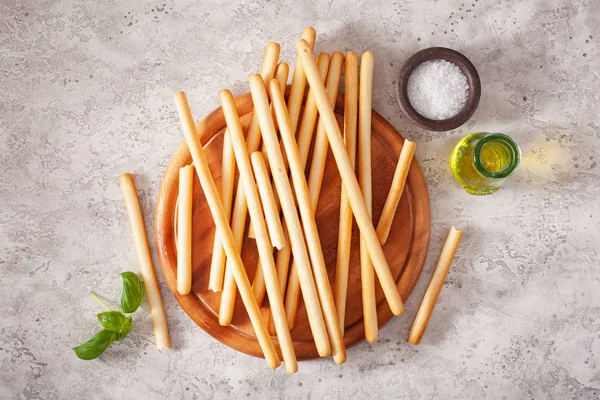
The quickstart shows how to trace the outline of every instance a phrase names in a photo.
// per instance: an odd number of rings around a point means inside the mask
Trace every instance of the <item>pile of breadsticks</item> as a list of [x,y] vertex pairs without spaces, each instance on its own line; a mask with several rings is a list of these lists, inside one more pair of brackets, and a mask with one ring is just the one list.
[[[267,47],[261,73],[249,77],[254,108],[248,132],[244,135],[232,94],[224,89],[219,95],[227,125],[223,147],[221,193],[217,190],[200,143],[185,94],[179,91],[175,97],[193,162],[216,225],[209,289],[222,291],[219,318],[221,325],[228,325],[232,319],[235,295],[239,291],[266,359],[273,369],[281,363],[270,338],[269,329],[277,335],[286,368],[291,374],[298,369],[290,332],[294,323],[301,290],[318,353],[323,357],[332,354],[336,363],[343,363],[346,358],[343,335],[352,217],[356,219],[361,235],[361,268],[366,337],[370,341],[377,340],[377,318],[375,296],[375,272],[391,309],[397,315],[404,311],[402,300],[381,247],[387,238],[415,148],[413,143],[405,142],[389,196],[379,223],[374,227],[371,216],[371,106],[374,59],[372,52],[363,53],[359,83],[358,58],[355,53],[320,54],[315,60],[312,51],[316,35],[312,28],[307,28],[297,45],[298,57],[287,102],[284,97],[289,67],[284,63],[278,63],[279,45],[271,42]],[[314,214],[323,178],[328,147],[331,147],[343,183],[335,295],[328,278]],[[178,214],[178,291],[188,294],[191,284],[190,274],[191,167],[181,169]],[[251,234],[256,240],[261,265],[251,285],[240,255],[247,214],[250,214]],[[344,136],[340,130],[333,111],[343,68],[345,72]],[[258,309],[267,292],[272,315],[272,326],[268,329]],[[312,142],[313,154],[306,178],[305,170]],[[358,147],[358,180],[355,173],[356,147]],[[236,165],[239,172],[239,185],[234,188]],[[310,89],[303,105],[307,80]],[[291,255],[294,261],[288,273]],[[274,258],[273,246],[279,250]]]
[[[281,363],[270,334],[276,334],[285,366],[289,373],[297,372],[297,362],[290,333],[295,321],[301,291],[318,354],[323,357],[331,355],[338,364],[347,360],[343,339],[352,225],[353,217],[360,229],[360,241],[362,293],[366,339],[372,342],[377,340],[378,328],[375,295],[375,275],[379,281],[391,310],[396,315],[403,313],[404,305],[382,249],[387,238],[404,186],[415,148],[414,142],[405,141],[380,220],[375,227],[371,215],[371,119],[374,58],[370,51],[362,55],[359,75],[358,57],[354,52],[313,55],[312,50],[317,35],[312,28],[306,28],[297,44],[297,60],[287,101],[284,96],[290,66],[278,61],[280,48],[277,43],[268,43],[260,73],[249,77],[254,108],[248,131],[244,133],[232,94],[226,90],[221,91],[220,100],[227,126],[224,137],[220,192],[211,174],[185,94],[180,91],[174,96],[193,164],[180,169],[177,214],[177,291],[182,294],[190,293],[192,282],[191,250],[193,173],[197,174],[216,226],[210,274],[209,289],[221,292],[219,324],[230,325],[238,290],[269,366],[276,369]],[[328,279],[315,217],[329,145],[332,151],[342,182],[336,273],[334,291]],[[121,180],[148,295],[150,310],[159,347],[169,347],[168,331],[161,299],[157,287],[134,186],[130,176],[125,174]],[[260,266],[251,284],[241,258],[241,251],[248,213],[250,217],[249,236],[256,239]],[[333,111],[343,71],[345,84],[344,125],[342,134]],[[259,310],[266,293],[269,299],[272,317],[267,326]],[[424,309],[421,319],[422,330],[431,310]],[[445,252],[452,258],[458,242]],[[439,291],[427,295],[435,302]],[[236,169],[239,175],[239,184],[235,187]],[[274,257],[273,246],[278,250]]]

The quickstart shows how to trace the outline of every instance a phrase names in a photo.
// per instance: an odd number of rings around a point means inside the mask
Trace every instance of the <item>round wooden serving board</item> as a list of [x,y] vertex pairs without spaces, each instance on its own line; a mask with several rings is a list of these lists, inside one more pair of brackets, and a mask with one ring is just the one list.
[[[192,253],[193,271],[192,294],[184,296],[176,292],[176,244],[173,224],[178,193],[178,174],[180,168],[192,162],[187,144],[183,142],[171,159],[161,185],[157,203],[155,227],[157,248],[162,270],[170,289],[184,310],[202,329],[221,342],[239,351],[262,358],[262,353],[239,294],[231,326],[219,326],[218,319],[220,294],[207,290],[215,227],[197,176],[194,183]],[[405,189],[398,207],[388,240],[383,249],[403,299],[409,297],[420,275],[426,256],[430,234],[430,206],[427,187],[422,171],[417,161],[413,159]],[[404,139],[382,116],[372,111],[372,149],[373,211],[374,221],[378,220],[389,189]],[[328,156],[321,194],[316,213],[318,228],[332,289],[335,275],[341,182],[332,152]],[[345,328],[345,345],[350,347],[364,340],[361,295],[358,229],[354,223]],[[197,124],[197,128],[215,180],[219,186],[223,137],[225,122],[222,110],[218,108]],[[297,357],[301,360],[318,357],[309,326],[305,308],[301,302],[292,336]],[[257,268],[257,251],[254,239],[244,238],[242,258],[251,282]],[[235,99],[244,130],[248,127],[253,105],[249,92]],[[378,321],[380,328],[393,317],[377,282]],[[336,104],[336,113],[341,126],[343,121],[343,93],[339,94]],[[268,301],[266,297],[262,308],[264,317],[268,318]]]

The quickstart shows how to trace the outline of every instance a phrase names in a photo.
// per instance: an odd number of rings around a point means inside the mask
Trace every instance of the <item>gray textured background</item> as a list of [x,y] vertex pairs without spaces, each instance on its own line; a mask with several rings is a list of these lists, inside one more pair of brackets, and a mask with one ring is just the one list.
[[[0,398],[182,398],[336,398],[585,399],[600,398],[600,254],[600,156],[599,81],[600,1],[499,1],[479,0],[319,2],[147,1],[0,0]],[[433,224],[429,258],[404,316],[394,319],[381,331],[379,344],[361,344],[348,352],[348,363],[337,367],[330,359],[301,363],[299,373],[290,377],[281,368],[272,373],[263,361],[234,352],[212,339],[187,318],[160,278],[174,349],[157,352],[146,307],[135,316],[133,332],[113,347],[99,360],[84,363],[69,348],[87,339],[97,328],[95,314],[100,309],[87,294],[91,288],[116,301],[120,294],[120,270],[138,270],[117,178],[124,170],[134,173],[151,237],[156,197],[163,171],[182,137],[172,98],[174,90],[186,89],[197,118],[217,107],[217,91],[227,86],[237,94],[247,91],[247,76],[257,70],[267,41],[281,42],[283,59],[293,64],[295,40],[308,24],[318,31],[317,50],[372,50],[376,57],[374,108],[388,118],[400,132],[418,144],[417,155],[429,183]],[[451,46],[469,56],[480,72],[483,90],[479,109],[466,125],[453,132],[435,133],[419,130],[402,117],[393,86],[401,64],[415,51],[433,45]],[[517,173],[498,194],[482,198],[470,197],[452,180],[447,161],[453,145],[469,131],[507,132],[522,145],[523,161]],[[407,332],[450,224],[466,229],[466,234],[423,341],[417,348],[406,343]]]

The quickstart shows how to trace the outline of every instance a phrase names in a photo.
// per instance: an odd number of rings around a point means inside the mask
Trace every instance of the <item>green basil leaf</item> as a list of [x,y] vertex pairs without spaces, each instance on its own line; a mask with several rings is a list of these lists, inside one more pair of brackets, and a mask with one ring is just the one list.
[[132,313],[136,311],[142,303],[144,295],[144,286],[137,275],[131,272],[125,272],[121,274],[123,281],[123,291],[121,301],[121,306],[124,313]]
[[116,336],[116,340],[120,340],[126,336],[130,331],[132,327],[132,318],[131,316],[127,316],[125,320],[125,322],[122,328],[118,331]]
[[106,330],[102,330],[92,338],[85,343],[73,348],[77,356],[81,359],[86,360],[90,360],[96,358],[102,354],[114,341],[117,335],[117,333],[113,331]]
[[108,330],[117,332],[122,329],[125,323],[127,318],[124,314],[119,311],[108,311],[97,314],[98,319],[103,327]]

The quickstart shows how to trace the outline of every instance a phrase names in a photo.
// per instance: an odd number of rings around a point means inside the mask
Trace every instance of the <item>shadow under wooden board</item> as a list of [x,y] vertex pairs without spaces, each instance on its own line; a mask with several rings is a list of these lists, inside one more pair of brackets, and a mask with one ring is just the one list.
[[[262,352],[238,292],[232,326],[222,327],[218,322],[220,294],[208,290],[209,273],[215,229],[212,217],[197,176],[194,182],[192,251],[193,283],[192,294],[184,296],[176,292],[176,244],[173,224],[178,193],[178,169],[192,162],[187,144],[183,142],[171,159],[161,185],[157,203],[155,226],[157,249],[162,270],[171,291],[184,310],[202,329],[221,342],[237,350],[253,356],[262,357]],[[404,301],[409,297],[421,273],[427,252],[430,235],[430,205],[426,183],[417,159],[413,159],[404,192],[394,219],[388,240],[383,249]],[[377,221],[384,205],[404,139],[383,117],[373,110],[372,121],[373,218]],[[335,274],[341,181],[331,150],[328,155],[321,194],[316,213],[317,224],[332,290]],[[353,230],[344,341],[348,348],[365,340],[362,312],[358,230],[355,222]],[[219,107],[196,125],[215,181],[219,187],[223,136],[225,121],[222,111]],[[309,326],[305,308],[301,301],[295,326],[291,333],[298,360],[318,358]],[[257,250],[254,240],[245,237],[242,256],[250,281],[254,278],[257,265]],[[249,123],[253,106],[249,92],[235,99],[245,132]],[[386,302],[378,282],[376,291],[378,321],[380,328],[394,316]],[[339,123],[343,126],[343,110],[344,98],[341,92],[337,99],[335,111]],[[268,301],[266,297],[261,309],[266,321],[269,316]],[[274,343],[278,345],[277,338],[273,337]]]

